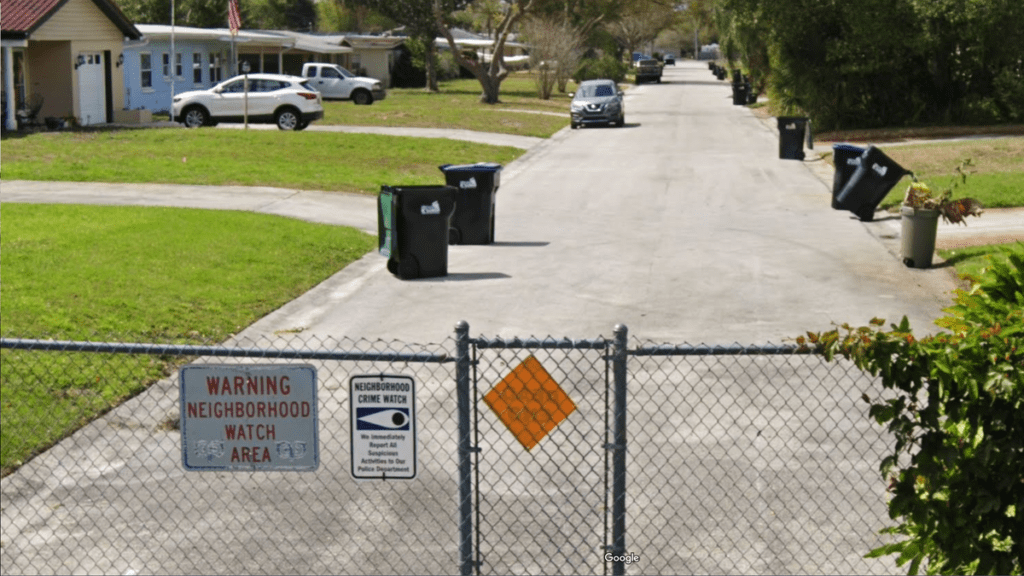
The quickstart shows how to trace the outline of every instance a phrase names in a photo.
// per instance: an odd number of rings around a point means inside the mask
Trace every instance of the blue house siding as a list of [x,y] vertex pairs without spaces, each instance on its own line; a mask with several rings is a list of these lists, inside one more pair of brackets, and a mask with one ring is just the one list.
[[[153,39],[148,44],[140,46],[126,46],[124,52],[125,108],[130,109],[146,109],[156,112],[166,112],[170,109],[172,97],[171,87],[173,74],[173,89],[175,94],[193,90],[210,88],[227,78],[228,61],[230,57],[230,45],[219,41],[176,40],[173,56],[169,40]],[[148,68],[144,67],[144,55],[148,55]]]

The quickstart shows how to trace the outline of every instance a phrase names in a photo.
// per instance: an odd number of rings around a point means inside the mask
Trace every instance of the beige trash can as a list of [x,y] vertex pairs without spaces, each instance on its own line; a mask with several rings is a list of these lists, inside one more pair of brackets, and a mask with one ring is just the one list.
[[927,268],[931,267],[935,246],[938,220],[940,213],[938,209],[916,209],[902,205],[900,212],[901,216],[901,254],[904,264],[909,267],[922,268]]

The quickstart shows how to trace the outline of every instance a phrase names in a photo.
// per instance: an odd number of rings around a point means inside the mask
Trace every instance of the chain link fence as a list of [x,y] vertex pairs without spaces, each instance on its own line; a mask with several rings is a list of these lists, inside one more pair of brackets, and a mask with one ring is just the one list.
[[[229,347],[155,345],[35,343],[34,350],[3,350],[3,378],[37,383],[57,394],[93,395],[94,373],[124,374],[159,361],[173,373],[30,460],[2,480],[2,559],[0,569],[4,574],[73,573],[129,574],[158,573],[202,574],[211,573],[294,574],[329,573],[451,573],[458,555],[458,481],[456,475],[456,420],[451,345],[419,346],[360,340],[317,340],[285,335],[268,341],[238,342]],[[194,364],[300,362],[317,368],[320,466],[313,472],[194,472],[183,469],[179,420],[179,386],[175,365],[189,360]],[[419,425],[419,471],[415,481],[354,481],[350,476],[349,379],[353,374],[410,374],[417,382]],[[88,371],[87,376],[58,391],[49,384],[64,377],[52,371]],[[48,427],[45,417],[35,426]]]
[[866,560],[862,556],[882,543],[877,532],[888,524],[884,486],[877,467],[886,452],[881,430],[868,417],[868,405],[860,400],[862,393],[879,390],[881,386],[850,363],[829,363],[817,355],[796,354],[789,347],[743,347],[657,346],[638,342],[630,351],[628,418],[629,455],[628,516],[629,549],[640,557],[629,573],[886,573],[895,570],[891,559]]
[[[852,366],[774,346],[716,348],[627,342],[624,329],[611,340],[510,340],[469,338],[465,325],[452,340],[436,345],[311,337],[293,333],[210,346],[0,340],[5,397],[4,450],[18,452],[20,441],[52,434],[52,445],[4,472],[0,565],[2,573],[629,573],[882,573],[896,571],[891,559],[865,560],[863,554],[882,543],[878,530],[887,524],[884,485],[876,472],[886,443],[859,396],[878,393],[879,384]],[[320,466],[314,472],[186,471],[182,465],[178,370],[183,364],[311,364],[317,371]],[[401,374],[415,378],[419,472],[414,480],[356,481],[351,477],[349,378],[369,374]],[[29,423],[32,434],[8,435],[7,392],[13,385],[60,398],[73,407]],[[87,423],[95,398],[128,382],[130,398]]]

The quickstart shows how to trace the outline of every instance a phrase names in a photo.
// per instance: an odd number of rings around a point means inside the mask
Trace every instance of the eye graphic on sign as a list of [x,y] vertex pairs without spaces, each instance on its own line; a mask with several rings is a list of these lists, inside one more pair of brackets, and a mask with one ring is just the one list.
[[357,430],[409,430],[409,423],[410,421],[408,409],[386,408],[357,408]]

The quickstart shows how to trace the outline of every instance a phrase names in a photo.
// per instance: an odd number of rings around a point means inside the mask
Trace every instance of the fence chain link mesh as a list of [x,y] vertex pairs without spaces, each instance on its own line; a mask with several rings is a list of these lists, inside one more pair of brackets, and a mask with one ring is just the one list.
[[[223,346],[191,347],[113,343],[84,351],[16,350],[7,338],[0,353],[5,394],[4,451],[14,462],[3,475],[0,569],[3,573],[456,573],[610,573],[623,567],[606,559],[614,544],[615,362],[624,358],[627,399],[625,510],[625,573],[882,573],[896,571],[891,558],[864,560],[864,553],[883,543],[877,531],[889,523],[878,465],[886,449],[882,430],[870,421],[861,394],[877,395],[880,385],[851,365],[771,347],[717,349],[632,342],[616,357],[612,340],[470,340],[469,454],[460,454],[455,341],[426,346],[284,333],[256,340],[236,339]],[[178,368],[185,364],[297,363],[314,365],[318,380],[320,467],[314,472],[194,472],[182,467]],[[413,376],[417,385],[418,473],[415,480],[355,481],[350,477],[349,380],[353,375],[385,373]],[[7,391],[16,385],[32,392],[23,397],[62,401],[23,431],[9,433]],[[471,508],[461,507],[460,461],[471,462]],[[96,419],[89,419],[103,398],[129,397]],[[23,444],[53,438],[35,455]]]
[[[820,356],[752,349],[742,353],[692,347],[669,348],[638,344],[632,349],[629,364],[629,450],[628,517],[629,549],[641,557],[629,573],[891,573],[892,559],[866,560],[862,556],[882,543],[877,532],[888,524],[885,490],[877,468],[886,451],[880,428],[872,423],[861,394],[881,387],[850,363],[828,363]],[[649,355],[659,351],[670,355]]]

